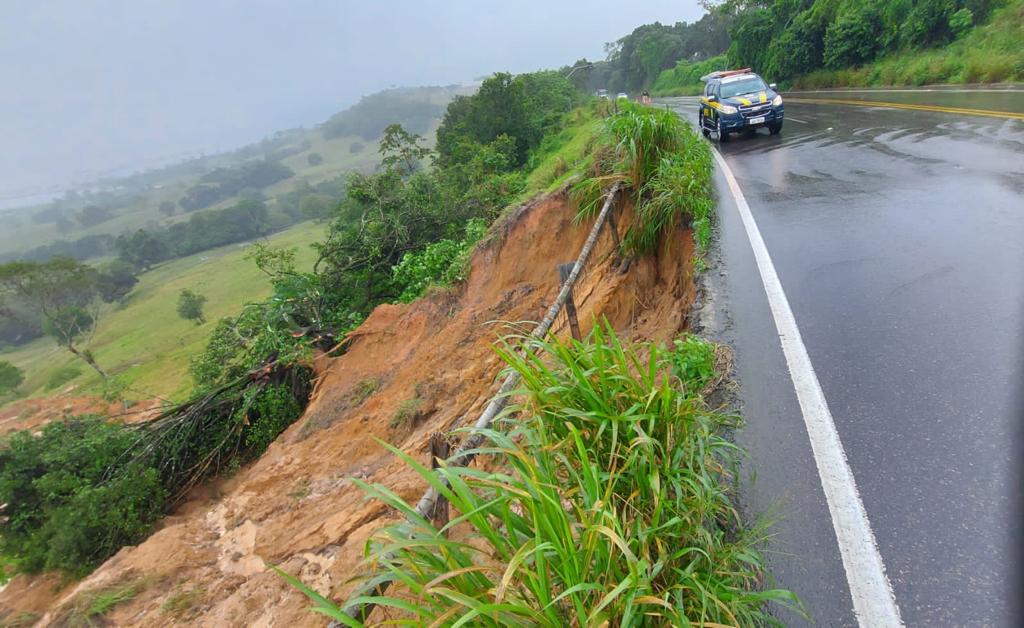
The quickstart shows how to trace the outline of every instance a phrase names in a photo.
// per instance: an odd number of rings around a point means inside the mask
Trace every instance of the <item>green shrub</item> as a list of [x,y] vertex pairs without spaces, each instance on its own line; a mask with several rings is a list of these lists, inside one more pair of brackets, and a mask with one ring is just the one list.
[[674,341],[674,350],[670,352],[669,357],[672,367],[672,373],[687,386],[686,392],[691,394],[703,390],[715,374],[715,345],[693,334],[688,334]]
[[836,69],[863,63],[873,59],[879,47],[878,33],[880,25],[879,14],[873,4],[865,3],[853,10],[844,14],[827,28],[824,39],[824,64],[828,67]]
[[0,502],[6,503],[5,520],[0,526],[0,552],[15,560],[15,570],[33,573],[46,569],[58,569],[76,575],[83,575],[124,546],[138,541],[148,533],[152,524],[163,512],[165,496],[155,469],[147,465],[135,465],[116,473],[108,473],[135,441],[135,433],[119,425],[109,424],[98,418],[82,418],[48,424],[38,438],[27,432],[16,433],[9,439],[8,447],[0,452]]
[[903,45],[918,48],[930,45],[945,43],[951,37],[950,21],[955,12],[955,6],[953,0],[918,0],[903,25],[900,33]]
[[278,435],[301,415],[303,409],[290,390],[283,385],[272,385],[262,389],[249,389],[256,394],[246,392],[253,397],[251,401],[247,399],[243,407],[236,415],[236,421],[245,425],[245,442],[249,450],[247,457],[254,458],[262,454]]
[[954,37],[958,38],[966,34],[973,25],[973,14],[968,8],[961,8],[952,14],[949,19],[949,27]]
[[5,361],[0,361],[0,395],[16,390],[19,385],[24,381],[24,374],[22,370],[9,362]]
[[466,277],[469,258],[474,246],[486,234],[487,222],[481,219],[472,219],[466,224],[463,238],[459,240],[443,239],[428,245],[422,250],[405,254],[400,263],[393,268],[393,281],[403,289],[397,300],[407,303],[418,297],[432,284],[450,285],[463,281]]
[[48,390],[53,390],[59,388],[82,374],[82,369],[76,364],[68,364],[53,371],[47,380],[45,387]]

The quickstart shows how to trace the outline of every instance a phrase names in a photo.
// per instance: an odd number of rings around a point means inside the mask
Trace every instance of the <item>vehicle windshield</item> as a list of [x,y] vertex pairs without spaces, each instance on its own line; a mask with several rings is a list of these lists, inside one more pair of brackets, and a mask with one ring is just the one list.
[[751,77],[731,82],[723,82],[721,85],[721,98],[728,98],[739,95],[765,90],[768,88],[760,77]]

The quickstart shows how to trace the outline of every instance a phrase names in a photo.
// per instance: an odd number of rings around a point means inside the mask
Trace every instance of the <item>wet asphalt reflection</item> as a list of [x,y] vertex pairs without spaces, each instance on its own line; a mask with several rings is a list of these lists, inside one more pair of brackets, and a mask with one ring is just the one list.
[[[744,192],[771,255],[832,412],[906,625],[1012,625],[1016,616],[1019,512],[1024,324],[1024,121],[850,105],[789,103],[782,135],[735,136],[719,147]],[[747,510],[777,519],[767,555],[778,584],[796,591],[805,601],[814,625],[855,625],[844,574],[807,437],[747,239],[720,175],[720,261],[710,272],[722,312],[718,332],[736,348],[736,370],[747,426],[736,438],[751,452],[744,497]],[[1024,111],[1024,91],[966,93],[966,91],[837,93],[840,98]],[[666,104],[696,125],[696,99],[665,99]],[[777,610],[785,624],[806,623],[786,610]]]

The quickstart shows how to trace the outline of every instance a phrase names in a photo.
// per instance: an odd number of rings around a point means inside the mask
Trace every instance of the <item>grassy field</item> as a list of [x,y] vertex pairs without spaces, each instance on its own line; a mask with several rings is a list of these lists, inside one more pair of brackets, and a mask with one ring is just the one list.
[[[139,283],[123,304],[104,313],[90,346],[100,366],[132,387],[129,399],[158,397],[182,399],[189,389],[188,367],[190,358],[203,349],[209,332],[219,318],[237,313],[244,303],[263,299],[270,294],[270,284],[252,262],[244,259],[245,247],[235,244],[166,263],[142,275]],[[81,374],[61,387],[77,384],[80,392],[100,391],[100,379],[95,373],[48,338],[42,338],[14,350],[0,353],[0,359],[9,361],[26,371],[26,380],[20,390],[31,395],[52,394],[45,386],[53,374],[61,368],[81,365]],[[298,247],[297,261],[300,269],[311,268],[316,253],[307,245],[323,238],[324,225],[306,222],[270,237],[269,242],[275,246]],[[206,324],[198,325],[180,318],[176,312],[177,296],[186,287],[207,296],[205,308]]]

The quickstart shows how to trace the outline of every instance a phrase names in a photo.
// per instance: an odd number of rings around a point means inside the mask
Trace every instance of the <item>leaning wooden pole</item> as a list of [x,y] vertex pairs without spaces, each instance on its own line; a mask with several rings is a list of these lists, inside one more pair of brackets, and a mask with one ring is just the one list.
[[[572,291],[594,248],[620,189],[620,183],[616,182],[607,194],[603,205],[571,271],[563,283],[556,299],[548,309],[546,315],[531,333],[531,337],[541,339],[547,334]],[[472,434],[448,461],[448,466],[467,466],[475,457],[475,450],[481,446],[485,438],[481,431],[487,429],[508,403],[510,395],[520,381],[520,374],[513,370],[506,377],[498,391],[491,399],[474,425]],[[420,517],[428,517],[432,514],[439,494],[433,487],[429,487],[417,504],[415,511]],[[376,605],[368,603],[348,605],[344,610],[349,617],[365,622]],[[350,598],[382,595],[390,585],[390,580],[374,585],[365,585]],[[341,626],[339,622],[331,622],[330,627]],[[394,557],[387,556],[388,561]],[[441,481],[447,483],[442,476]]]

